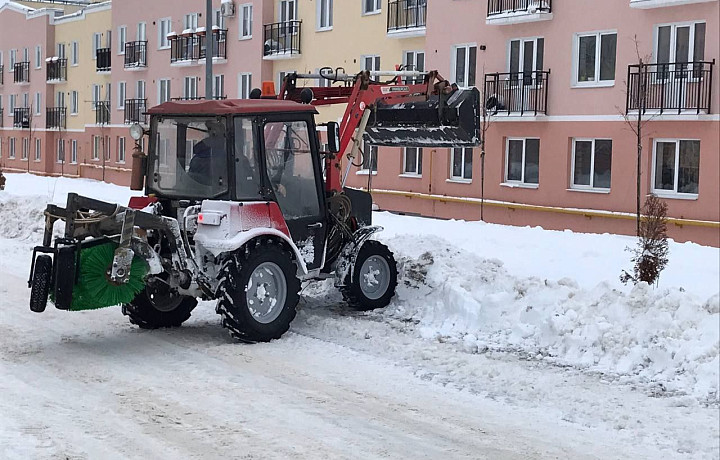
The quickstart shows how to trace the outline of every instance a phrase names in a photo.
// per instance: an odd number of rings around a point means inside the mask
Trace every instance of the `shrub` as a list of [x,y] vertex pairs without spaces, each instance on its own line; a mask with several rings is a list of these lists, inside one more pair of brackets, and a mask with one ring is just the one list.
[[669,248],[667,238],[667,204],[654,195],[649,195],[646,199],[642,212],[643,216],[641,220],[638,244],[635,249],[630,250],[633,254],[632,260],[634,264],[633,275],[623,270],[620,280],[624,283],[631,281],[635,284],[642,281],[652,284],[657,282],[661,271],[665,268],[668,261]]

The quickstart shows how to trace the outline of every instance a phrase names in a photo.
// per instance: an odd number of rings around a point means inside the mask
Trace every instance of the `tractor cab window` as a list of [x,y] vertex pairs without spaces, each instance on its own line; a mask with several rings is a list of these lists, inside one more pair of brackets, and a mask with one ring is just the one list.
[[294,219],[306,217],[317,217],[320,213],[319,199],[313,160],[311,151],[308,124],[304,121],[288,121],[286,122],[270,122],[265,124],[264,129],[265,152],[267,172],[271,186],[276,196],[279,205],[286,219]]
[[240,200],[247,199],[258,199],[260,195],[260,171],[253,134],[253,122],[250,118],[235,117],[235,168],[236,198]]
[[168,196],[208,198],[220,195],[227,191],[228,178],[227,131],[224,118],[209,117],[179,117],[159,119],[156,123],[154,145],[151,152],[151,175],[153,188]]

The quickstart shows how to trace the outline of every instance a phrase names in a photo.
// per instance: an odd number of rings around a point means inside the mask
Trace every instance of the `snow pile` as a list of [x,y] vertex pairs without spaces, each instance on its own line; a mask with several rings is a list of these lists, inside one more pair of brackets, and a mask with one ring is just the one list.
[[414,322],[423,337],[459,343],[468,352],[481,352],[489,349],[516,352],[526,357],[601,373],[618,380],[642,385],[652,392],[690,394],[702,399],[718,400],[720,320],[720,297],[701,298],[677,288],[655,289],[643,283],[625,293],[604,281],[591,288],[582,288],[570,278],[551,280],[538,277],[521,277],[510,275],[499,259],[487,259],[455,247],[440,237],[404,235],[386,241],[393,249],[402,267],[397,298],[386,310],[373,313],[388,319]]
[[9,196],[5,194],[0,194],[0,236],[6,238],[27,240],[31,239],[35,240],[39,245],[42,241],[42,237],[44,230],[44,211],[46,204],[46,200],[41,197],[23,197]]

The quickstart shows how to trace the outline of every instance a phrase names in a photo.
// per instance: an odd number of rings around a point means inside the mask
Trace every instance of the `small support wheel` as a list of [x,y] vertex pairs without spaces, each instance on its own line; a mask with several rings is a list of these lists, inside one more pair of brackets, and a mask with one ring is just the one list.
[[48,255],[38,255],[35,261],[32,283],[31,284],[30,307],[31,311],[39,313],[45,311],[47,303],[52,275],[52,267],[53,263],[52,258]]
[[383,244],[373,240],[368,240],[363,245],[358,254],[352,274],[341,289],[344,298],[352,308],[363,311],[371,310],[387,306],[394,295],[397,284],[397,264],[391,251]]
[[286,248],[273,239],[258,240],[226,258],[219,274],[217,313],[221,315],[223,324],[234,338],[247,343],[264,342],[280,338],[288,329],[296,314],[296,307],[299,300],[300,282],[296,275],[296,268],[293,262],[292,255]]
[[163,280],[159,278],[150,278],[144,290],[137,295],[129,304],[123,305],[122,310],[123,314],[129,317],[130,322],[144,329],[152,329],[178,327],[190,318],[192,310],[197,306],[197,301],[194,297],[184,296],[177,293]]

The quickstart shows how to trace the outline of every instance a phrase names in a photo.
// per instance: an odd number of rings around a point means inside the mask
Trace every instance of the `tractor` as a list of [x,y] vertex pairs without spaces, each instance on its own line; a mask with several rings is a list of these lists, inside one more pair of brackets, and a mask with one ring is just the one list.
[[[254,91],[250,99],[165,102],[148,110],[149,124],[129,127],[134,143],[131,189],[144,191],[144,196],[131,198],[127,207],[70,193],[65,208],[48,204],[43,244],[34,248],[29,282],[31,311],[44,312],[49,298],[59,310],[79,311],[119,305],[132,324],[148,329],[176,327],[189,319],[199,300],[216,300],[216,310],[232,337],[244,342],[264,342],[280,338],[289,328],[295,314],[302,282],[332,278],[350,307],[363,311],[387,306],[395,293],[399,269],[389,247],[370,238],[382,228],[372,225],[372,197],[368,192],[343,185],[353,159],[361,153],[362,140],[384,146],[453,147],[477,146],[479,139],[479,92],[475,89],[459,89],[435,73],[404,71],[347,75],[339,69],[314,75],[288,74],[277,96],[271,84]],[[316,123],[317,105],[348,104],[341,122]],[[300,80],[331,79],[331,86],[299,87]],[[53,230],[57,220],[65,221],[63,235],[55,237]],[[384,76],[393,78],[383,83],[377,79]],[[343,172],[343,156],[349,157]]]

